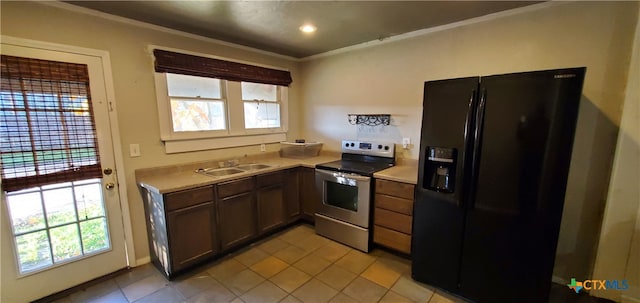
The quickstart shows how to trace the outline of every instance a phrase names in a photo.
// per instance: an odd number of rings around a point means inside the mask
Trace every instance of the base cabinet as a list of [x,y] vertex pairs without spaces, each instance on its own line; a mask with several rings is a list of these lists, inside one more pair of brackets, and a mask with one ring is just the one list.
[[289,223],[296,221],[300,218],[301,210],[300,185],[301,183],[300,168],[294,168],[285,171],[285,178],[284,187],[285,201],[286,205],[285,220]]
[[303,218],[308,221],[313,222],[315,214],[317,211],[321,202],[320,194],[316,191],[315,176],[315,169],[303,167],[301,170],[301,181],[300,202],[302,210]]
[[261,234],[282,226],[286,223],[285,180],[285,172],[276,172],[257,176],[257,181],[258,187],[256,196],[257,198],[258,225],[258,233]]
[[144,202],[150,253],[152,262],[170,279],[178,272],[231,249],[250,243],[260,236],[276,230],[303,217],[308,220],[312,220],[320,200],[315,189],[315,170],[311,168],[293,168],[285,170],[223,182],[213,185],[162,194],[140,187]]
[[256,226],[257,220],[256,208],[254,192],[255,188],[254,177],[221,183],[217,185],[218,201],[218,218],[221,248],[223,250],[245,243],[253,239],[257,234],[257,230]]
[[178,271],[207,259],[219,252],[216,229],[214,192],[212,186],[207,186],[161,195],[141,188],[144,202],[150,252],[152,261],[169,279]]
[[167,223],[169,235],[171,263],[174,271],[180,270],[215,255],[218,251],[216,226],[215,223],[215,206],[213,202],[210,202],[174,211],[168,213]]
[[376,179],[374,201],[373,236],[374,243],[393,249],[406,254],[411,254],[411,248],[412,218],[415,186],[411,184],[378,179]]

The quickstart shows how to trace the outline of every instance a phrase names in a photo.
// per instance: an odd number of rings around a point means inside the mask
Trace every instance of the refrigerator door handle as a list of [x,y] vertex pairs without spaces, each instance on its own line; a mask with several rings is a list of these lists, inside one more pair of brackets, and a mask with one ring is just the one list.
[[471,127],[471,120],[470,120],[474,107],[475,100],[476,90],[473,90],[468,104],[468,109],[465,120],[464,141],[465,146],[465,150],[466,150],[469,143],[469,135],[472,130]]
[[[481,145],[480,141],[482,136],[484,120],[484,115],[486,103],[487,95],[486,89],[483,89],[478,106],[476,113],[475,127],[473,148],[471,168],[471,183],[469,195],[469,201],[474,201],[479,170],[480,155]],[[475,203],[469,203],[470,209],[474,209]]]

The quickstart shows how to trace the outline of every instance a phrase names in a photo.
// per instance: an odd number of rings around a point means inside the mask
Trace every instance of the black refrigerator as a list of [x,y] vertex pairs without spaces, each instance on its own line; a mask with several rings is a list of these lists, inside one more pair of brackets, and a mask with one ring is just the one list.
[[475,302],[500,303],[547,302],[549,293],[571,155],[585,68],[561,69],[431,81],[425,82],[418,179],[414,208],[412,242],[412,279],[435,286]]

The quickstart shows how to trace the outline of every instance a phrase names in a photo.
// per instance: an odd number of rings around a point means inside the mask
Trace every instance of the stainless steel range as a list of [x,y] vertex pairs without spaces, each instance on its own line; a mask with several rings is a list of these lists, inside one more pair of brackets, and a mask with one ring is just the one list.
[[379,142],[343,140],[342,145],[342,155],[340,160],[316,165],[316,187],[321,194],[322,203],[315,217],[316,233],[335,240],[365,252],[369,252],[370,244],[370,237],[369,230],[371,213],[372,189],[372,177],[375,172],[391,167],[395,164],[395,144]]

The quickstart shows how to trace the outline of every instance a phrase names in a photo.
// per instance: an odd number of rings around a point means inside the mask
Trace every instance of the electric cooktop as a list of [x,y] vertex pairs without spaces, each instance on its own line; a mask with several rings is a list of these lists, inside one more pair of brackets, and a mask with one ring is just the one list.
[[362,141],[342,140],[342,155],[340,160],[315,165],[317,169],[322,169],[341,172],[352,173],[370,177],[376,172],[394,166],[395,162],[395,146],[391,143],[369,142]]

